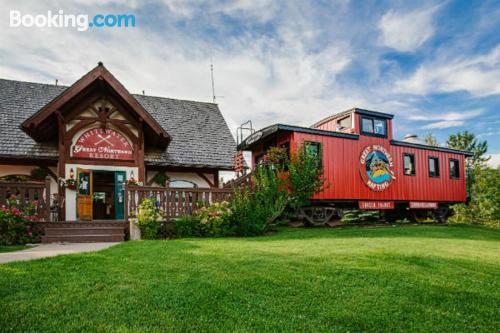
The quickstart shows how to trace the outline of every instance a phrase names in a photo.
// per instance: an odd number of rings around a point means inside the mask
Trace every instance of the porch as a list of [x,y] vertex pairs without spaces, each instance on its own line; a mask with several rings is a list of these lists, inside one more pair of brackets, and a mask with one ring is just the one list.
[[173,219],[181,215],[190,214],[201,206],[230,199],[233,194],[233,187],[221,188],[178,188],[130,185],[123,185],[124,201],[124,219],[94,220],[84,220],[64,221],[64,215],[60,213],[64,209],[65,201],[64,197],[58,193],[51,193],[50,186],[50,181],[48,177],[45,182],[0,182],[0,206],[7,207],[14,204],[21,209],[30,205],[34,207],[38,221],[36,231],[42,234],[41,240],[43,243],[60,242],[116,242],[123,241],[129,238],[129,219],[136,217],[141,203],[145,198],[153,199],[157,208],[161,211],[164,218],[164,223],[168,223]]

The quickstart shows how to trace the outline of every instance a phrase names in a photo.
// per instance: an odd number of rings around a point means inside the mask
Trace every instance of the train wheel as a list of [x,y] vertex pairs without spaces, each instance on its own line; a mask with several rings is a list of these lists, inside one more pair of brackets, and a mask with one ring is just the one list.
[[442,206],[432,212],[433,218],[437,221],[441,223],[446,223],[448,218],[448,217],[452,215],[452,211],[446,206]]
[[316,206],[312,206],[308,207],[304,207],[300,209],[300,217],[304,219],[305,224],[311,226],[315,226],[324,225],[329,222],[335,213],[336,209],[332,207]]

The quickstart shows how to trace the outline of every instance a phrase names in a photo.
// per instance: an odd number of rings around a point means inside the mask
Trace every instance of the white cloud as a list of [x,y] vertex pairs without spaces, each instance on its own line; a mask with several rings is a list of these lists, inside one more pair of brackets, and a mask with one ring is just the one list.
[[495,154],[490,154],[491,157],[489,161],[488,160],[488,165],[492,167],[496,168],[500,166],[500,153],[493,153]]
[[444,121],[435,122],[424,126],[423,125],[422,129],[442,129],[446,128],[462,126],[465,122],[464,121],[454,120],[446,120]]
[[484,96],[496,94],[500,94],[500,52],[500,44],[488,53],[478,55],[463,59],[441,59],[425,64],[420,67],[408,78],[396,82],[396,88],[400,91],[415,94],[426,94],[436,92],[443,92],[466,91],[476,96]]
[[[99,60],[134,94],[145,90],[146,94],[205,101],[211,101],[211,91],[209,65],[210,53],[214,55],[216,93],[223,96],[217,100],[232,131],[242,122],[252,118],[257,128],[276,122],[309,125],[321,117],[367,102],[350,91],[332,90],[337,76],[351,63],[350,48],[342,44],[328,46],[313,52],[305,48],[304,41],[312,38],[310,34],[304,35],[303,31],[314,31],[314,24],[309,21],[291,18],[290,22],[281,24],[278,34],[272,37],[239,36],[221,41],[221,45],[214,45],[200,38],[190,36],[174,27],[170,26],[160,33],[154,33],[139,26],[133,29],[95,30],[82,33],[69,29],[47,29],[9,28],[4,15],[0,20],[0,41],[9,47],[1,50],[0,77],[51,83],[57,78],[61,84],[70,85],[96,65]],[[46,5],[38,2],[20,4],[20,10],[33,13],[46,11]],[[191,15],[190,8],[176,7],[178,3],[171,1],[170,12],[173,7],[177,15]],[[248,8],[249,3],[242,2],[227,10],[235,12]],[[78,7],[70,7],[64,11],[77,11]],[[1,12],[8,8],[0,6]]]
[[427,114],[420,112],[420,114],[416,114],[408,116],[408,119],[416,121],[434,121],[420,128],[424,129],[441,129],[461,126],[465,124],[467,120],[478,116],[484,113],[486,111],[483,109],[475,109],[467,111],[457,111],[435,114]]
[[428,8],[420,9],[408,12],[397,12],[393,10],[389,10],[381,19],[379,23],[379,27],[381,34],[380,38],[383,45],[387,46],[401,52],[410,52],[414,51],[426,42],[434,33],[433,16],[440,6],[436,6]]

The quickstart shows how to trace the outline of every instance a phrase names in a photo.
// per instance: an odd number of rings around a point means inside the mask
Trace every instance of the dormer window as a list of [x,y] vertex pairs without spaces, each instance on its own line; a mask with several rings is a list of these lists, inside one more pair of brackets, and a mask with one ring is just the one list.
[[367,135],[385,137],[387,137],[387,124],[386,119],[374,117],[366,116],[362,115],[361,118],[361,130],[362,134]]

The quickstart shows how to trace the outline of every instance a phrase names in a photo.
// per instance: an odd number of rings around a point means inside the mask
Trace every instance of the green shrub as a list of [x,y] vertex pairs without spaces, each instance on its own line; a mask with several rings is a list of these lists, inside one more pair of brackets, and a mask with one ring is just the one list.
[[236,193],[231,205],[232,209],[231,220],[231,233],[236,236],[255,236],[264,234],[267,231],[268,225],[267,221],[272,214],[267,206],[263,206],[255,195],[251,191],[246,191],[242,193]]
[[237,236],[250,236],[261,235],[266,232],[270,224],[274,222],[283,212],[287,205],[289,193],[284,184],[284,180],[277,171],[268,165],[258,165],[254,171],[253,182],[253,188],[247,188],[241,191],[237,191],[231,203],[231,234]]
[[194,211],[192,215],[184,215],[177,218],[172,221],[174,228],[175,237],[220,237],[228,235],[230,233],[231,223],[230,217],[232,213],[228,202],[221,202],[219,203],[215,203],[209,206],[201,205],[201,207]]
[[175,237],[183,238],[184,237],[197,237],[201,236],[200,229],[200,221],[197,216],[191,215],[184,215],[176,218],[172,221],[174,232]]
[[380,214],[378,210],[363,210],[354,209],[350,210],[346,210],[344,211],[341,219],[341,223],[346,224],[359,224],[364,223],[362,224],[377,223],[380,219]]
[[162,217],[161,211],[156,207],[153,199],[148,198],[143,200],[139,206],[137,217],[138,219],[138,225],[141,231],[142,238],[147,239],[156,239],[159,235],[159,231],[161,227]]
[[34,243],[39,241],[41,236],[37,225],[39,218],[36,214],[37,203],[36,201],[22,208],[19,207],[16,196],[11,196],[7,202],[7,206],[0,208],[0,245],[19,245],[29,243]]
[[231,210],[229,207],[229,202],[221,202],[215,203],[207,207],[202,207],[197,210],[193,213],[194,217],[199,221],[199,226],[200,232],[202,236],[217,237],[224,236],[228,234],[230,227],[230,222]]

